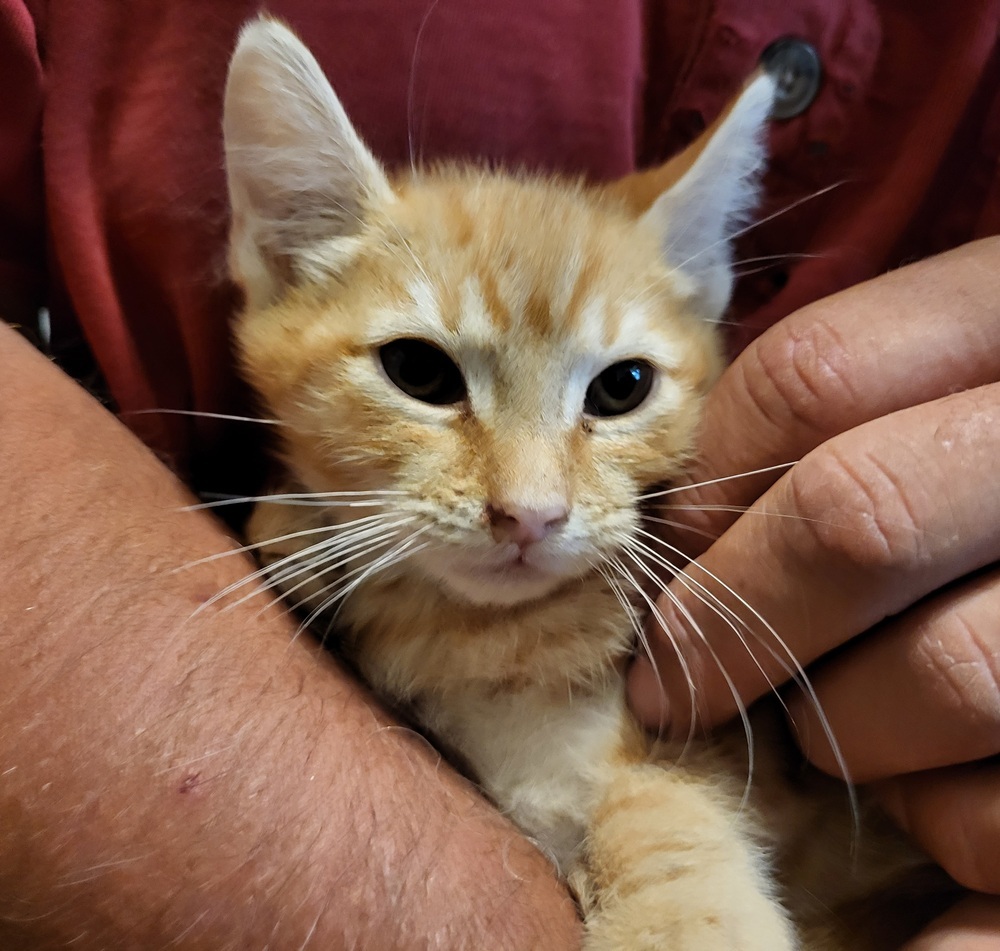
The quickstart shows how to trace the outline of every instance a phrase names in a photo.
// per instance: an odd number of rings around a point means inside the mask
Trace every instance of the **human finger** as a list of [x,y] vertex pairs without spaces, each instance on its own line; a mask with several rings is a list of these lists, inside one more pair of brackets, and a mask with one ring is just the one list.
[[973,895],[957,904],[930,924],[921,934],[906,944],[901,951],[996,951],[1000,946],[1000,899],[983,895]]
[[[662,515],[680,527],[666,536],[692,556],[705,550],[709,543],[737,519],[739,506],[749,505],[782,474],[771,467],[793,462],[835,435],[898,410],[1000,380],[1000,239],[985,239],[917,263],[821,300],[789,316],[751,344],[725,373],[707,399],[699,449],[683,484],[711,483],[662,496]],[[763,469],[757,476],[730,477]]]
[[[684,730],[692,715],[705,724],[719,723],[805,665],[946,584],[1000,559],[1000,485],[992,476],[1000,450],[1000,384],[994,384],[895,413],[838,436],[809,455],[771,490],[696,562],[677,574],[658,603],[665,623],[650,630],[651,663],[640,658],[632,670],[630,696],[636,713],[649,725],[658,725],[660,676],[672,706],[668,715],[674,728]],[[649,558],[668,550],[649,535],[641,556]],[[681,702],[693,685],[697,692],[694,708]]]
[[[864,782],[982,759],[1000,752],[1000,568],[993,567],[948,589],[882,625],[855,645],[820,666],[812,677],[816,693],[852,780]],[[816,706],[796,697],[788,704],[798,737],[813,762],[831,773],[839,768],[819,722]]]
[[1000,757],[981,762],[895,778],[876,785],[878,795],[887,811],[916,842],[961,885],[978,892],[1000,894]]

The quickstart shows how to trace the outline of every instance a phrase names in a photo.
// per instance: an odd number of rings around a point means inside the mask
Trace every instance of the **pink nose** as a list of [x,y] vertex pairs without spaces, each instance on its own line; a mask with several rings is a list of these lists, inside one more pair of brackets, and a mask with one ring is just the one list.
[[490,504],[486,506],[486,513],[494,539],[499,543],[513,543],[523,548],[544,539],[567,522],[569,513],[565,505],[556,505],[535,509],[508,504],[501,507]]

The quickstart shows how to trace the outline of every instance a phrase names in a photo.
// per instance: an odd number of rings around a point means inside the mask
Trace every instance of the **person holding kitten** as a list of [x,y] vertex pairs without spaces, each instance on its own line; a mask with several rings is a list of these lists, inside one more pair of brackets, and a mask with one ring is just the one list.
[[[888,4],[624,4],[588,19],[572,4],[512,4],[504,12],[454,0],[271,8],[308,38],[370,146],[387,165],[457,156],[609,179],[667,158],[708,125],[759,61],[780,77],[763,211],[739,250],[747,274],[729,316],[735,361],[710,398],[693,489],[673,512],[677,544],[743,596],[806,664],[855,782],[874,783],[887,810],[970,894],[913,945],[922,949],[994,947],[1000,935],[1000,789],[1000,632],[996,625],[998,523],[991,481],[1000,380],[996,287],[1000,224],[997,2],[912,10]],[[67,379],[7,330],[0,337],[4,445],[6,674],[0,687],[1,943],[17,947],[179,945],[572,947],[574,912],[537,855],[325,657],[317,657],[276,611],[192,612],[241,571],[224,558],[176,574],[172,569],[228,549],[217,525],[179,511],[188,499],[166,469]],[[197,489],[230,491],[249,486],[259,434],[138,412],[164,408],[246,413],[228,360],[226,322],[235,300],[222,268],[226,216],[218,124],[227,58],[251,6],[1,2],[0,57],[7,95],[0,155],[0,309],[7,322],[30,326],[41,304],[51,313],[51,345],[68,369],[82,375],[86,338],[122,418]],[[699,682],[698,725],[721,723],[735,710],[710,652],[716,652],[747,703],[786,676],[759,651],[760,668],[737,647],[723,624],[679,588],[675,628]],[[651,643],[666,697],[642,660],[632,672],[633,704],[648,726],[686,732],[689,701],[676,661],[655,633]],[[792,696],[789,711],[806,755],[824,769],[835,768],[813,713]],[[688,611],[710,648],[689,633]],[[787,476],[771,467],[803,459]],[[755,478],[712,481],[762,469]]]

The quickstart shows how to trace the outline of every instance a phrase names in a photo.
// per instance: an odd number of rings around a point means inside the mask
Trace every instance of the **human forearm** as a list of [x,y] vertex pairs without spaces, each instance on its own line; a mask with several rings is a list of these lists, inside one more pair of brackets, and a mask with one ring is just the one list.
[[11,332],[0,326],[0,444],[3,448],[0,625],[4,642],[0,678],[0,945],[147,948],[170,943],[186,948],[263,947],[342,947],[482,946],[527,947],[569,947],[577,930],[572,908],[542,860],[415,739],[374,709],[353,682],[303,637],[291,643],[294,625],[258,599],[228,611],[221,603],[192,616],[201,603],[247,570],[239,555],[173,572],[227,545],[220,529],[208,517],[180,511],[189,499],[169,475],[131,436]]

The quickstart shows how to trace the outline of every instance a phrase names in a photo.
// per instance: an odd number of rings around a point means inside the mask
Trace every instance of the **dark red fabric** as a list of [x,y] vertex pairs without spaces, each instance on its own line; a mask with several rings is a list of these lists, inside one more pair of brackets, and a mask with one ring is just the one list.
[[34,21],[24,4],[0,2],[0,318],[15,323],[33,320],[33,313],[44,296],[44,208],[40,161],[43,79]]
[[[1000,62],[997,51],[1000,0],[716,0],[630,0],[590,7],[568,0],[515,0],[493,5],[471,0],[274,0],[267,9],[289,21],[313,48],[365,139],[388,165],[453,156],[607,178],[662,160],[696,136],[740,86],[769,42],[784,36],[801,36],[818,48],[826,75],[819,97],[801,117],[774,124],[765,214],[801,203],[740,239],[745,271],[734,306],[736,348],[794,308],[910,260],[1000,229]],[[0,304],[9,319],[47,302],[58,327],[82,326],[122,411],[168,407],[222,412],[245,409],[228,350],[227,322],[236,299],[223,270],[226,212],[219,126],[225,67],[240,24],[259,9],[251,0],[131,0],[127,4],[105,0],[0,0]],[[223,438],[233,431],[185,419],[126,415],[125,419],[181,469],[221,452],[241,466],[245,457]],[[42,172],[48,209],[42,220]],[[43,238],[46,232],[52,254],[46,263]]]

